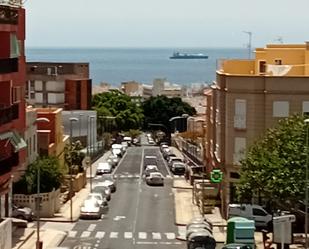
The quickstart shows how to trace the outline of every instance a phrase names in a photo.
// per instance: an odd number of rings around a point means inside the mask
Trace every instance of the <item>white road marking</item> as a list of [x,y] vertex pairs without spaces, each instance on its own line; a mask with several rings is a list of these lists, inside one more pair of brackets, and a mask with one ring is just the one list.
[[159,239],[160,241],[161,237],[161,234],[160,233],[152,232],[152,235],[153,239]]
[[125,231],[124,236],[126,239],[131,239],[133,236],[132,232],[126,232]]
[[102,231],[98,231],[95,236],[95,238],[99,238],[100,239],[104,238],[105,234],[106,233]]
[[167,239],[172,240],[176,238],[175,233],[165,233],[165,234],[167,238]]
[[89,226],[87,230],[88,231],[94,231],[96,227],[96,224],[93,224],[89,225]]
[[135,243],[138,244],[149,244],[147,245],[154,244],[158,244],[158,242],[142,241],[138,241],[138,242]]
[[118,232],[111,232],[110,234],[110,238],[118,238]]
[[138,235],[139,239],[146,239],[147,237],[147,233],[145,232],[139,232]]
[[160,244],[170,245],[174,243],[171,242],[160,242]]
[[183,243],[179,242],[175,242],[172,244],[176,244],[179,245]]
[[89,237],[91,232],[87,231],[84,231],[81,235],[80,237],[83,238]]
[[68,237],[72,238],[76,237],[77,231],[69,231],[68,236]]

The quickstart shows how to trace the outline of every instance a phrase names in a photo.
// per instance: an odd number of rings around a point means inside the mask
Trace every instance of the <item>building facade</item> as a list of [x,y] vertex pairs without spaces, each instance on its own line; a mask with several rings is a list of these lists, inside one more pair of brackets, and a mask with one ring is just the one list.
[[24,97],[26,77],[24,48],[25,34],[25,11],[22,7],[21,1],[2,1],[0,4],[0,69],[0,85],[1,89],[0,94],[0,218],[6,216],[10,216],[10,187],[12,180],[17,181],[26,168],[26,144],[23,138],[25,130],[25,102]]
[[92,82],[89,78],[89,63],[60,63],[38,62],[27,62],[27,73],[26,96],[27,103],[36,107],[56,107],[68,110],[87,110],[91,108],[91,102]]
[[267,129],[275,126],[280,118],[284,118],[296,113],[309,113],[309,43],[301,45],[290,45],[286,44],[268,45],[264,48],[256,48],[256,57],[252,60],[231,60],[221,61],[220,66],[216,73],[216,80],[212,86],[212,90],[206,93],[207,104],[206,133],[208,170],[220,167],[224,172],[223,192],[222,196],[225,210],[228,203],[236,202],[235,195],[235,183],[239,180],[240,161],[245,155],[246,150],[255,140],[263,135]]
[[25,139],[27,146],[27,151],[26,164],[28,165],[32,163],[36,160],[38,156],[37,145],[37,113],[35,109],[30,106],[29,105],[26,109],[26,127],[24,139]]
[[64,134],[64,130],[62,118],[62,108],[37,108],[37,118],[45,118],[49,120],[49,122],[37,122],[38,144],[38,152],[40,156],[53,156],[59,159],[60,164],[64,166],[64,149],[67,143],[69,143],[69,136]]

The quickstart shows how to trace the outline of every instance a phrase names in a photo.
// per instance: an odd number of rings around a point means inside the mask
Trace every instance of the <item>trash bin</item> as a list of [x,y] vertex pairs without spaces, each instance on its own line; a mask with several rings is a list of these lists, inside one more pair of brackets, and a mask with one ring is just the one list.
[[201,231],[196,231],[190,234],[187,238],[187,249],[195,249],[199,248],[208,249],[215,249],[216,247],[216,242],[213,236],[209,231],[205,230],[199,230]]
[[256,247],[255,246],[254,231],[255,233],[255,224],[253,220],[251,220],[241,217],[231,217],[227,222],[227,239],[226,244],[233,243],[239,243],[248,245],[252,248]]

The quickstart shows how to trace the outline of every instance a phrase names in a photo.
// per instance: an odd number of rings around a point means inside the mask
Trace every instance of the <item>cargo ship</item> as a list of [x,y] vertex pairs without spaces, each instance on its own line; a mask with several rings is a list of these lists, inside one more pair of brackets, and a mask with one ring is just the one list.
[[186,53],[174,52],[172,56],[168,58],[173,59],[208,59],[208,56],[201,53],[195,54]]

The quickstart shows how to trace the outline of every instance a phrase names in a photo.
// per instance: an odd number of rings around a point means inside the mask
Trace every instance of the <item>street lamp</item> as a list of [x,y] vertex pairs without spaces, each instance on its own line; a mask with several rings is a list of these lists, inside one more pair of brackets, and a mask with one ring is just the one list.
[[[93,139],[92,138],[92,121],[95,117],[96,116],[91,116],[89,117],[90,121],[90,146],[92,146]],[[92,191],[92,165],[90,165],[90,194]],[[89,157],[88,158],[89,160]]]
[[73,122],[77,122],[78,120],[78,118],[72,117],[69,119],[70,123],[70,219],[71,223],[73,220],[73,216],[72,218],[73,213],[73,209],[72,194],[72,150],[72,132]]
[[81,133],[82,127],[82,118],[83,114],[81,112],[79,115],[79,139],[81,139],[81,135],[82,131]]
[[[36,249],[41,249],[42,247],[42,243],[40,240],[40,166],[38,166],[37,171],[37,190],[36,207],[37,225],[37,234]],[[36,118],[36,123],[41,122],[49,123],[51,121],[47,118],[41,117],[40,118]]]
[[305,119],[304,121],[306,125],[306,170],[305,174],[306,178],[305,183],[305,248],[307,249],[308,247],[308,167],[309,159],[308,150],[309,142],[308,144],[309,136],[309,119]]

